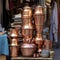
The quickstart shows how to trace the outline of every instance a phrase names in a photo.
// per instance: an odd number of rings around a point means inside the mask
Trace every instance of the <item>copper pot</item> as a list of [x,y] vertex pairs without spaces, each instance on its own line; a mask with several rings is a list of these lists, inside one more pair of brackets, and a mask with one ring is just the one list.
[[44,40],[43,39],[41,34],[37,34],[35,39],[35,43],[38,45],[38,49],[41,48],[42,48]]
[[14,29],[10,29],[10,36],[13,37],[18,37],[18,29],[12,28]]
[[31,7],[27,6],[25,6],[23,10],[23,18],[31,18],[32,15],[32,11]]
[[32,43],[22,43],[21,47],[21,51],[22,55],[27,57],[32,56],[36,49],[36,45]]
[[52,48],[52,41],[50,40],[46,40],[48,39],[44,40],[44,49],[51,50]]
[[11,57],[17,57],[18,55],[18,46],[10,46],[10,51]]

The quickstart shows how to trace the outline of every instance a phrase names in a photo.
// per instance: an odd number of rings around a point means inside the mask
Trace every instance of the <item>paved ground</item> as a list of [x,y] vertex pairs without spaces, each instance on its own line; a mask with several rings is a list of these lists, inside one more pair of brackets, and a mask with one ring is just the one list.
[[55,53],[54,60],[60,60],[60,44],[58,44],[58,46],[54,48]]
[[60,48],[56,48],[58,49],[54,49],[55,53],[54,60],[60,60]]

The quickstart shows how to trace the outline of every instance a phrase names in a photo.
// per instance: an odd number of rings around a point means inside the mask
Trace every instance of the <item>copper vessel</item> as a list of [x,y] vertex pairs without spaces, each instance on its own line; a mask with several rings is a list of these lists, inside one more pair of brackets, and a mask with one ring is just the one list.
[[26,25],[32,25],[32,22],[30,18],[27,19],[28,18],[23,19],[22,23],[23,22],[22,24],[24,25],[28,24]]
[[29,7],[28,5],[24,7],[23,10],[23,16],[22,14],[24,20],[25,17],[26,18],[31,18],[32,16],[32,12],[31,7]]
[[[32,29],[26,29],[22,30],[22,31],[24,35],[24,37],[23,35],[25,42],[27,42],[32,40],[32,31],[33,33]],[[25,33],[26,34],[24,34],[24,33]]]
[[35,38],[35,42],[38,46],[38,49],[42,48],[43,43],[43,39],[42,34],[43,29],[44,17],[42,6],[38,5],[37,7],[36,5],[34,16],[35,24],[37,33]]
[[17,57],[18,55],[18,46],[15,46],[11,45],[10,47],[10,51],[11,57]]
[[22,18],[23,18],[22,30],[22,34],[24,39],[23,42],[27,42],[32,40],[32,36],[33,28],[31,19],[32,13],[31,7],[27,6],[25,6],[23,12]]
[[36,50],[36,45],[32,43],[22,43],[21,46],[21,51],[22,55],[28,57],[33,55],[33,54]]
[[13,37],[18,37],[18,30],[14,28],[13,28],[11,29],[10,30],[10,36]]
[[29,24],[24,25],[22,28],[22,34],[26,41],[31,40],[32,39],[32,35],[33,29],[32,24],[29,23]]
[[43,39],[41,34],[37,34],[35,39],[35,43],[38,45],[38,49],[41,48],[42,48],[44,40]]
[[52,48],[52,41],[50,40],[46,40],[48,39],[44,40],[44,49],[51,50]]
[[34,18],[35,22],[36,30],[38,33],[42,33],[43,29],[44,20],[44,16],[42,7],[39,5],[38,6],[37,5],[35,9]]
[[16,46],[18,45],[18,38],[13,38],[9,41],[11,41],[11,45]]

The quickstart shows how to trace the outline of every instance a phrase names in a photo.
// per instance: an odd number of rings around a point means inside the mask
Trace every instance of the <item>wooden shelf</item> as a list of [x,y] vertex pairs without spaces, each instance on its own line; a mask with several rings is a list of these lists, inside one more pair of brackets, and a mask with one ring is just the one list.
[[17,57],[15,58],[11,58],[11,60],[21,60],[19,59],[24,60],[28,60],[26,59],[33,60],[53,60],[53,58],[46,58],[38,57],[40,58],[28,57]]

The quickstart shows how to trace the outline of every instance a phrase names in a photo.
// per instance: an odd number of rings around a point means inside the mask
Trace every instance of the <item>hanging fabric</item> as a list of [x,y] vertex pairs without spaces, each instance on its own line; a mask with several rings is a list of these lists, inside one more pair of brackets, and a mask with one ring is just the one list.
[[6,10],[9,10],[9,2],[10,1],[6,0]]
[[58,3],[54,2],[54,8],[53,8],[51,17],[50,24],[50,40],[53,40],[54,37],[54,41],[57,42],[58,42],[58,34],[57,36],[58,32],[58,13],[57,8],[57,4]]
[[14,7],[14,5],[13,0],[9,0],[9,8],[11,11]]

